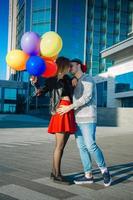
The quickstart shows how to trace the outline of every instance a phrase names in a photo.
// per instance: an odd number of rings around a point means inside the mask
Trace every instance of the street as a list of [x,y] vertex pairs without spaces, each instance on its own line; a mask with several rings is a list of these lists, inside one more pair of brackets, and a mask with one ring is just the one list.
[[83,171],[79,155],[74,136],[71,136],[66,147],[62,163],[62,172],[71,183],[70,185],[63,185],[55,183],[49,178],[51,173],[52,157],[54,146],[54,136],[47,133],[47,129],[48,121],[34,117],[25,115],[0,115],[0,182],[0,200],[55,200],[59,199],[78,200],[113,200],[129,200],[133,199],[133,130],[128,129],[124,129],[113,127],[97,127],[97,142],[103,150],[113,181],[112,185],[106,188],[104,187],[101,174],[94,161],[93,166],[94,184],[78,185],[73,184],[73,178],[83,174]]

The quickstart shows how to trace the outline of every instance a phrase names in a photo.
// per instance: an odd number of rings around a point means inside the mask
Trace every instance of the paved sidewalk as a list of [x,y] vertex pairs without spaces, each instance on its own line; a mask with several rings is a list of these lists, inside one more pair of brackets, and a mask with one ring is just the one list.
[[[54,145],[54,136],[47,133],[47,129],[48,121],[30,116],[22,115],[0,115],[0,189],[0,200],[56,200],[58,199],[71,200],[132,200],[133,198],[133,129],[124,129],[113,127],[97,127],[97,141],[104,152],[113,180],[112,186],[105,188],[103,185],[102,177],[95,163],[93,165],[94,169],[93,172],[95,180],[95,183],[90,185],[85,185],[79,186],[72,184],[68,186],[55,183],[50,180],[49,176],[51,169],[51,161]],[[82,174],[82,166],[80,161],[79,154],[75,141],[74,136],[71,136],[66,148],[63,159],[62,167],[62,171],[72,183],[73,178]]]

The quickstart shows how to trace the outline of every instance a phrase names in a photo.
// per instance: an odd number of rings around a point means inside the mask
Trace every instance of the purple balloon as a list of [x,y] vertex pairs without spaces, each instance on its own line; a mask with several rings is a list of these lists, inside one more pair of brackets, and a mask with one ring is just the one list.
[[24,52],[30,55],[38,55],[40,51],[40,39],[39,35],[34,32],[28,32],[24,33],[24,34],[21,39],[21,47]]

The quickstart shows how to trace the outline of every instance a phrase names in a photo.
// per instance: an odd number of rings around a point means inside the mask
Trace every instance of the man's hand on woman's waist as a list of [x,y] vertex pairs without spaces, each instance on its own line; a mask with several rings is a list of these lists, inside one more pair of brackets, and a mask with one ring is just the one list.
[[58,112],[61,116],[62,115],[68,112],[73,109],[73,104],[66,106],[65,105],[61,105],[57,110],[57,114]]

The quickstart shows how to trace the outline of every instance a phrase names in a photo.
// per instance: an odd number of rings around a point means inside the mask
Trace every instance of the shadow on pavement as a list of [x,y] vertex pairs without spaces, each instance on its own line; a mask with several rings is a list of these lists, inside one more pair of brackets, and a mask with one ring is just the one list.
[[[120,183],[128,183],[132,182],[133,184],[133,181],[132,180],[128,180],[132,177],[133,177],[133,162],[129,163],[128,163],[116,165],[108,167],[109,170],[112,178],[112,182],[111,186],[113,186]],[[71,184],[75,184],[73,182],[73,180],[76,178],[84,175],[83,171],[78,173],[74,173],[69,175],[66,175],[65,177]],[[97,183],[98,183],[98,182],[103,180],[101,173],[99,169],[94,169],[93,172],[94,178],[94,182]]]

